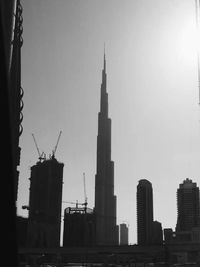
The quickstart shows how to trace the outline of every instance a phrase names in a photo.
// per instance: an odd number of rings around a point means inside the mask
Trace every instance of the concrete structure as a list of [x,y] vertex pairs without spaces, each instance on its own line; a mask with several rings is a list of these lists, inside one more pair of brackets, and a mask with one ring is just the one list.
[[192,180],[191,180],[187,178],[187,179],[183,181],[183,183],[179,185],[179,187],[177,191],[177,203],[178,215],[176,228],[176,232],[184,231],[188,231],[192,230],[192,228],[196,227],[200,227],[200,207],[199,188],[198,188],[196,183],[192,182]]
[[137,231],[138,245],[150,245],[152,242],[152,233],[153,213],[153,200],[152,185],[148,180],[144,179],[142,179],[137,186]]
[[60,237],[61,215],[62,194],[63,174],[63,168],[64,164],[57,161],[54,156],[48,160],[44,160],[43,162],[37,162],[37,164],[31,167],[30,189],[29,206],[29,212],[28,235],[28,247],[60,247]]
[[97,148],[97,169],[95,179],[95,204],[96,226],[96,231],[97,245],[114,245],[118,244],[118,228],[116,224],[116,197],[114,194],[114,163],[111,159],[111,120],[108,116],[108,95],[106,91],[106,66],[105,53],[104,55],[104,67],[102,71],[101,97],[100,110],[98,117],[98,125]]
[[121,223],[123,224],[120,224],[120,245],[128,245],[128,228],[126,224],[125,223]]
[[86,208],[77,208],[79,207],[73,208],[69,207],[65,209],[64,214],[64,220],[63,241],[63,247],[72,247],[87,246],[91,246],[95,245],[95,216],[92,209]]

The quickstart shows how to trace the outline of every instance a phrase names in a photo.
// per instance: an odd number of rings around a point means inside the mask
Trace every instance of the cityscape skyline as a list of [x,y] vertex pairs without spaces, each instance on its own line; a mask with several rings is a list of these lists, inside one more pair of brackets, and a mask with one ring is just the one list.
[[[197,182],[199,161],[199,147],[197,142],[199,137],[199,116],[197,104],[198,100],[195,52],[189,51],[190,60],[180,59],[180,54],[172,60],[177,48],[170,46],[168,51],[172,50],[172,54],[166,66],[167,59],[159,50],[163,57],[163,65],[160,66],[159,53],[153,63],[150,51],[156,52],[156,47],[154,42],[156,22],[160,20],[159,16],[150,23],[152,17],[155,12],[146,1],[132,3],[128,0],[121,14],[118,0],[113,10],[111,1],[98,10],[101,5],[97,2],[98,6],[92,5],[90,1],[85,1],[85,7],[80,3],[76,6],[69,0],[66,5],[62,0],[58,6],[51,1],[48,8],[44,1],[33,3],[26,3],[22,1],[24,12],[24,43],[22,51],[22,85],[26,92],[24,96],[24,116],[23,125],[24,131],[21,137],[20,144],[22,148],[18,197],[18,213],[23,214],[20,205],[27,204],[28,180],[30,173],[28,166],[34,165],[37,160],[37,152],[30,133],[34,132],[41,150],[48,154],[54,148],[57,133],[62,130],[63,134],[58,147],[56,158],[65,164],[64,177],[63,200],[80,201],[84,198],[83,189],[82,173],[86,172],[86,183],[89,206],[94,207],[94,190],[96,151],[97,115],[99,108],[99,88],[103,49],[103,45],[105,41],[108,67],[108,73],[109,112],[112,119],[112,158],[115,163],[115,191],[118,199],[117,212],[118,224],[126,220],[130,226],[129,233],[130,243],[136,243],[136,187],[138,180],[144,178],[150,180],[154,187],[154,203],[155,217],[163,224],[163,228],[170,227],[175,228],[176,222],[176,190],[181,181],[188,177]],[[175,21],[175,15],[179,8],[192,16],[193,6],[185,1],[177,1],[177,6],[172,6],[167,0],[166,9],[168,13],[160,23],[162,30],[166,22],[167,15],[171,15],[171,26]],[[146,23],[140,21],[136,15],[137,10],[143,18],[146,14],[149,26],[152,27],[149,50],[140,58],[136,52],[145,52],[146,47],[143,42],[139,50],[138,37],[144,42],[149,33]],[[131,33],[131,27],[122,35],[123,31],[129,24],[125,17],[131,18],[130,6],[135,16],[133,20],[142,31],[136,38],[130,39]],[[50,16],[51,12],[59,12],[65,7],[72,30],[56,15],[57,21],[51,21]],[[66,54],[58,53],[59,48],[63,53],[65,44],[62,33],[67,34],[61,26],[68,27],[68,34],[72,38],[67,45]],[[173,206],[172,214],[168,218],[160,208],[161,204],[167,207],[169,201]],[[108,9],[112,10],[115,20],[120,13],[122,19],[121,24],[114,20],[113,25],[108,18]],[[55,24],[63,29],[58,36],[53,32],[50,36],[49,28]],[[119,29],[124,41],[114,44],[119,33],[113,30],[113,26]],[[102,30],[101,37],[95,42],[94,29]],[[91,31],[93,34],[90,45],[83,34]],[[168,191],[170,197],[163,194],[166,188],[171,188],[174,182],[173,190]],[[160,28],[158,40],[164,45],[163,36]],[[104,18],[110,24],[106,25],[99,18],[106,11]],[[145,3],[148,11],[142,13],[140,9]],[[132,207],[131,215],[127,214],[126,206]],[[95,28],[90,26],[93,18],[97,24]],[[157,1],[153,1],[160,11],[161,6]],[[135,49],[135,53],[130,54],[131,44]],[[184,18],[179,17],[175,29]],[[156,67],[160,67],[159,71],[161,78],[157,76]],[[76,16],[74,20],[67,8]],[[82,46],[74,41],[81,39]],[[156,65],[154,69],[150,69],[152,63]],[[194,26],[188,17],[190,27]],[[51,44],[51,38],[58,41]],[[116,34],[109,36],[111,30]],[[124,51],[129,47],[129,54]],[[135,58],[138,64],[133,65]],[[43,60],[47,66],[45,71]],[[162,84],[163,90],[158,91]],[[31,55],[30,47],[34,51]],[[81,7],[83,12],[79,14]],[[184,76],[184,82],[180,79]],[[145,72],[146,67],[149,73]],[[45,52],[45,47],[49,53]],[[54,75],[54,80],[50,79]],[[188,87],[192,88],[191,92]]]

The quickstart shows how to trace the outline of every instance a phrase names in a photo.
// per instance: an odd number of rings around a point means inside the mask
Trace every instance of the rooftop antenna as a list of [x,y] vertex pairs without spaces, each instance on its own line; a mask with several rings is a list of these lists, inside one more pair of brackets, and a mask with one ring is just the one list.
[[52,158],[56,157],[55,156],[55,155],[57,148],[60,138],[60,137],[62,133],[62,131],[60,131],[57,141],[57,142],[54,149],[52,153]]

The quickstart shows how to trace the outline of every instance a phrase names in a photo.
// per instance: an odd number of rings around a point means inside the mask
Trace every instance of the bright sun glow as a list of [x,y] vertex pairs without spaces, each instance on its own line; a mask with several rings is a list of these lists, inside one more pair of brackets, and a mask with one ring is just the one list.
[[182,28],[180,32],[179,39],[177,35],[178,40],[180,49],[180,55],[182,59],[186,64],[191,63],[193,63],[195,59],[197,62],[197,57],[199,53],[200,56],[200,31],[196,24],[194,20],[189,20],[187,21],[186,21]]

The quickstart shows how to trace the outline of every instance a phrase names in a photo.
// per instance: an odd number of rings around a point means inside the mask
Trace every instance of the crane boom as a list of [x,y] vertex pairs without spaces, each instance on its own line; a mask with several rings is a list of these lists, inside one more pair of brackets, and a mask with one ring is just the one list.
[[79,203],[78,200],[75,202],[65,201],[61,201],[64,203],[75,204],[76,206],[77,209],[78,207],[78,205],[85,205],[85,203]]
[[87,203],[88,205],[87,200],[86,187],[85,177],[85,173],[83,173],[83,178],[84,188],[84,192],[85,204],[86,208],[87,207]]
[[60,138],[60,137],[62,133],[62,131],[60,131],[57,141],[57,142],[53,151],[53,155],[55,156],[55,151],[56,153],[57,148]]
[[40,159],[41,155],[37,144],[35,137],[33,133],[32,132],[33,139],[38,153]]

